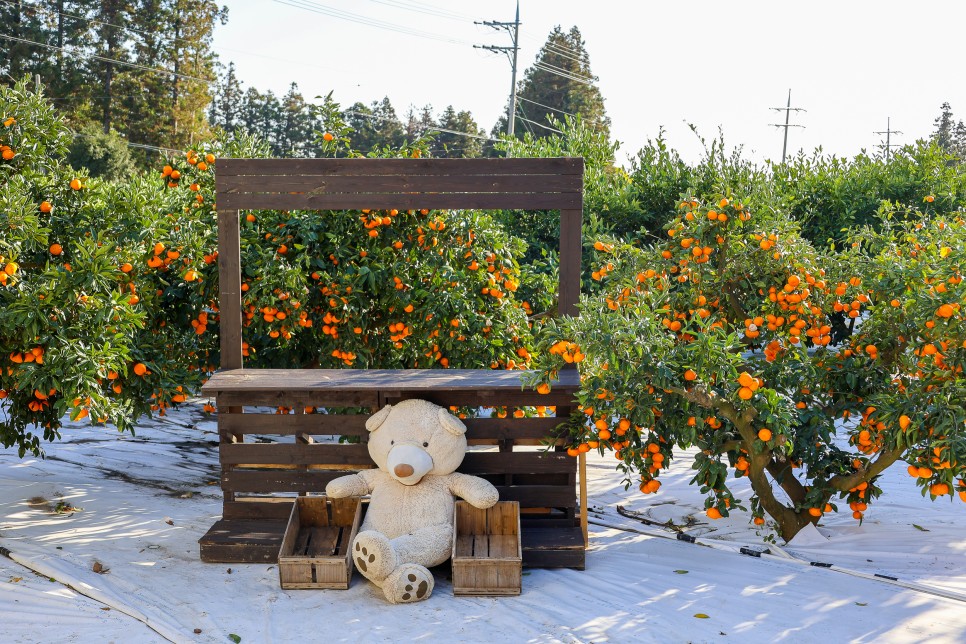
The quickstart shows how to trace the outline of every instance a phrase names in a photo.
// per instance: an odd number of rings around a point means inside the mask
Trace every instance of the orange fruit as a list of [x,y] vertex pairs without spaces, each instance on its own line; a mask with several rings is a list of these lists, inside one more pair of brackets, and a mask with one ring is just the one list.
[[899,419],[899,424],[900,428],[904,431],[908,428],[911,423],[910,417],[906,415],[901,415]]
[[763,428],[758,431],[758,438],[761,440],[766,442],[771,440],[772,436],[772,432],[767,428]]
[[329,132],[325,132],[322,136],[323,140],[329,142],[327,141],[331,141],[335,138],[333,134]]
[[809,515],[813,517],[821,517],[823,513],[821,509],[815,507],[811,507],[808,511]]
[[142,363],[137,363],[133,369],[134,373],[139,376],[144,376],[147,371],[147,366]]
[[59,243],[50,244],[49,251],[52,255],[57,256],[61,255],[63,252],[63,248]]
[[943,304],[937,309],[936,315],[943,318],[949,318],[953,316],[955,311],[951,305],[947,304]]
[[718,519],[722,518],[721,512],[715,507],[711,507],[707,509],[706,514],[710,519]]
[[39,208],[41,212],[46,213],[50,213],[52,210],[52,203],[51,205],[49,201],[44,201],[40,204]]
[[693,370],[689,369],[685,371],[684,375],[684,379],[687,381],[693,381],[697,378],[697,374]]
[[754,395],[753,390],[748,387],[743,386],[738,390],[738,394],[739,398],[746,401],[751,399]]
[[76,191],[80,190],[82,187],[81,181],[79,179],[75,178],[70,181],[70,188]]
[[541,394],[548,394],[551,389],[550,385],[547,383],[542,383],[537,386],[537,392]]

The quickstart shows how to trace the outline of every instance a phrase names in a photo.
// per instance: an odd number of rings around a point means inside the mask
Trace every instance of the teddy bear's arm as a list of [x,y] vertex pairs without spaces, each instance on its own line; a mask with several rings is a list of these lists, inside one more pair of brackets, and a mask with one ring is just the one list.
[[475,507],[485,509],[494,506],[499,499],[498,491],[491,483],[479,477],[458,473],[449,474],[449,489],[452,494],[465,500]]
[[372,470],[365,470],[358,473],[344,476],[334,479],[326,485],[326,496],[333,498],[343,498],[353,496],[363,496],[371,493],[373,489],[373,483]]

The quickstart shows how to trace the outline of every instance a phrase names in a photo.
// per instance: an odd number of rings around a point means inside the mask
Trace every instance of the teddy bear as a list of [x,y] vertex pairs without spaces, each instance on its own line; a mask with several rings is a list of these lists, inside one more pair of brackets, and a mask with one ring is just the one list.
[[360,531],[351,546],[354,563],[364,576],[381,588],[389,603],[407,603],[428,599],[434,587],[434,578],[428,568],[442,563],[450,558],[453,540],[453,519],[456,496],[483,510],[496,504],[499,496],[496,488],[485,479],[456,472],[467,449],[466,426],[446,409],[425,400],[412,399],[384,407],[365,421],[369,433],[368,451],[378,468],[336,478],[326,485],[326,495],[332,498],[371,495],[368,509]]

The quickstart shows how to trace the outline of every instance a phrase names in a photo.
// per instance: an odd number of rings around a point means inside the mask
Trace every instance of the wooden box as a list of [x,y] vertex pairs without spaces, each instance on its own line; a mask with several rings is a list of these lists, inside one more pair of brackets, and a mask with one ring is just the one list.
[[361,499],[357,497],[341,499],[328,499],[322,496],[307,497],[296,497],[284,535],[278,558],[280,584],[283,589],[348,589],[353,569],[350,547],[358,531],[361,518]]
[[520,510],[518,501],[501,501],[491,508],[484,510],[476,508],[464,501],[457,501],[454,512],[454,540],[452,552],[452,582],[454,595],[520,595],[522,587],[522,550],[520,534]]

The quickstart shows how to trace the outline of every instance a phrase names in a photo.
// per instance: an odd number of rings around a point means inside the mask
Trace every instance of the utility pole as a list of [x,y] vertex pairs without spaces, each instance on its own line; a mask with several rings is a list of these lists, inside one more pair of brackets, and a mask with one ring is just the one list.
[[804,129],[804,125],[790,124],[790,113],[793,111],[808,111],[802,108],[792,108],[790,99],[791,95],[791,89],[789,89],[788,96],[787,106],[785,107],[770,108],[771,110],[778,111],[784,111],[786,116],[784,124],[770,124],[775,127],[784,128],[784,136],[782,158],[783,165],[785,162],[787,152],[788,130],[792,127],[799,127]]
[[514,129],[516,105],[516,91],[517,57],[519,46],[519,0],[516,6],[516,14],[514,22],[480,21],[474,23],[485,25],[498,30],[503,29],[509,33],[513,43],[512,47],[485,45],[474,45],[474,48],[478,48],[496,52],[502,52],[506,54],[511,63],[512,72],[511,79],[511,91],[508,112],[507,134],[511,136],[514,134]]
[[885,150],[886,160],[888,162],[891,156],[891,147],[894,147],[891,143],[891,134],[903,134],[899,131],[891,130],[891,117],[887,117],[887,130],[874,132],[874,134],[880,135],[885,134],[886,136],[886,142],[884,146]]

